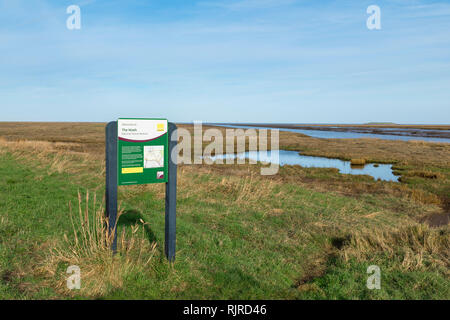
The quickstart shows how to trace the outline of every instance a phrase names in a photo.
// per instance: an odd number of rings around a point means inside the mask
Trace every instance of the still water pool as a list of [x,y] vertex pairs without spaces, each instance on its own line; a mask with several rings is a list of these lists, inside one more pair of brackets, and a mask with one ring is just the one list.
[[295,151],[279,150],[279,157],[278,157],[270,151],[253,151],[236,154],[228,154],[211,156],[211,160],[224,159],[234,159],[238,158],[243,159],[249,159],[267,163],[277,163],[281,165],[299,165],[303,167],[330,168],[337,168],[341,174],[364,175],[370,175],[376,180],[391,181],[398,182],[399,177],[393,174],[391,164],[382,164],[376,165],[371,163],[364,166],[351,166],[350,161],[346,161],[338,159],[331,159],[323,157],[309,156],[302,155]]

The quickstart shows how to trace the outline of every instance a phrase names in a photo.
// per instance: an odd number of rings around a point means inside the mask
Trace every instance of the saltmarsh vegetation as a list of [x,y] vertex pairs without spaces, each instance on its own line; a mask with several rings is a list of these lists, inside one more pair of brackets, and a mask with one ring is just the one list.
[[351,165],[364,166],[366,163],[365,159],[351,159]]
[[[172,265],[166,262],[163,251],[164,228],[163,185],[133,186],[119,189],[122,212],[118,225],[119,249],[116,257],[110,254],[104,228],[102,198],[104,190],[103,124],[57,124],[57,129],[46,124],[17,124],[19,131],[0,126],[0,134],[6,138],[0,142],[0,187],[0,296],[4,298],[207,298],[249,298],[362,299],[449,298],[449,246],[448,205],[450,166],[450,148],[447,144],[377,140],[322,140],[284,132],[280,132],[280,147],[305,154],[334,157],[348,160],[364,158],[367,162],[394,163],[394,169],[401,175],[402,183],[376,181],[366,176],[341,175],[334,169],[303,168],[296,166],[283,166],[277,175],[264,177],[259,174],[259,166],[239,165],[183,165],[179,168],[177,235],[177,261]],[[65,285],[68,265],[78,265],[81,270],[82,290],[69,291]],[[380,266],[382,275],[381,290],[366,289],[367,269],[371,264]]]

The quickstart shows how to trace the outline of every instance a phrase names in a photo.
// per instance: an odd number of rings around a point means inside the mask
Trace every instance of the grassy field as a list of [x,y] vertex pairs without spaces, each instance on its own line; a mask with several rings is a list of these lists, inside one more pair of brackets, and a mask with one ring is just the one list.
[[[104,123],[0,123],[0,276],[0,298],[5,299],[266,299],[450,299],[450,228],[448,222],[450,210],[450,144],[391,141],[373,139],[343,140],[316,139],[288,132],[280,132],[280,148],[299,151],[303,154],[350,159],[363,159],[367,162],[394,163],[396,172],[401,175],[401,183],[375,181],[367,176],[340,175],[337,170],[284,166],[276,176],[260,176],[259,165],[181,165],[178,174],[177,232],[177,258],[173,265],[164,259],[164,189],[162,185],[120,187],[119,254],[112,257],[101,236],[104,186]],[[381,267],[381,290],[370,290],[366,288],[367,268],[370,264]],[[66,268],[77,264],[81,270],[82,290],[68,290]],[[190,125],[182,125],[185,129],[192,130]]]

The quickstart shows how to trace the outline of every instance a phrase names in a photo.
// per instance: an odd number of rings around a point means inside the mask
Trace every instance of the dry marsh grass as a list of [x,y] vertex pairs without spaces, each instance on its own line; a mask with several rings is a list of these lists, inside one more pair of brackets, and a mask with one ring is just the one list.
[[[333,173],[333,169],[318,169],[289,166],[282,167],[278,175],[265,178],[271,181],[291,182],[320,191],[333,191],[351,196],[367,193],[378,194],[389,194],[406,198],[424,204],[441,204],[446,201],[442,186],[448,185],[450,180],[448,169],[450,165],[450,146],[445,144],[421,142],[391,141],[375,139],[317,139],[294,133],[280,132],[280,147],[299,151],[303,154],[338,158],[350,160],[360,159],[369,162],[393,162],[398,173],[402,175],[401,181],[416,177],[427,179],[428,190],[419,186],[412,188],[405,184],[383,183],[373,182],[370,178],[366,181]],[[13,123],[6,127],[2,125],[0,131],[3,137],[0,141],[0,152],[7,150],[20,157],[36,158],[50,166],[49,172],[68,172],[81,174],[95,175],[97,179],[104,175],[104,124],[82,124],[62,123],[52,124],[49,131],[44,130],[50,124],[40,123]],[[196,166],[203,174],[216,173],[242,178],[251,176],[256,171],[247,165],[214,165],[210,166]],[[62,142],[15,140],[18,136],[21,140],[26,137],[30,139],[49,138],[51,134],[62,137],[52,140],[67,140],[79,142]],[[204,130],[213,128],[225,133],[226,128],[203,126]],[[445,170],[441,172],[429,168],[430,163]],[[178,125],[181,127],[193,132],[193,125]],[[191,172],[190,166],[181,165],[180,172],[186,168],[186,172]],[[158,197],[162,197],[162,190],[154,187]],[[21,128],[13,136],[10,132],[13,128]],[[183,185],[183,173],[179,177],[179,183]],[[194,188],[186,193],[196,192]],[[326,171],[332,173],[323,175]]]
[[287,146],[291,150],[300,151],[303,155],[320,156],[331,158],[339,158],[345,160],[358,159],[363,155],[367,163],[395,163],[401,165],[435,166],[445,168],[450,167],[450,144],[423,142],[418,143],[409,141],[401,141],[374,139],[320,139],[298,136],[292,133],[280,132],[280,146]]
[[406,175],[406,176],[426,178],[427,179],[443,179],[444,177],[444,175],[438,172],[433,172],[430,170],[411,170],[404,174]]
[[12,141],[0,138],[0,153],[9,152],[19,158],[30,161],[39,166],[48,166],[48,174],[65,172],[80,175],[86,175],[100,177],[104,175],[104,161],[98,155],[79,151],[81,144],[77,143],[67,143],[32,140],[26,140]]
[[351,159],[351,165],[364,165],[366,164],[366,160],[364,159]]
[[[218,178],[216,168],[188,166],[182,166],[179,171],[179,177],[178,186],[180,199],[193,197],[201,195],[203,200],[207,202],[232,202],[236,204],[257,208],[261,208],[267,200],[272,199],[274,189],[282,183],[279,181],[268,181],[260,177],[250,166],[241,165],[242,174],[230,175],[220,175]],[[217,197],[218,194],[222,196]]]
[[[182,199],[194,197],[201,195],[203,200],[209,202],[231,201],[235,203],[246,204],[252,206],[258,206],[262,200],[269,199],[272,195],[274,188],[281,185],[282,181],[268,181],[260,176],[251,166],[245,165],[239,165],[239,173],[218,176],[218,166],[227,167],[227,166],[218,165],[206,166],[183,165],[178,168],[177,186],[178,190],[177,198]],[[128,195],[151,191],[157,198],[164,198],[165,194],[165,189],[159,184],[128,186],[123,191]],[[220,199],[216,196],[220,194]]]
[[[280,148],[300,151],[306,155],[322,156],[349,160],[363,156],[368,162],[416,164],[435,165],[439,167],[450,167],[450,145],[446,143],[439,143],[419,141],[399,141],[375,139],[324,139],[312,138],[301,134],[281,131],[280,136]],[[103,156],[104,150],[104,143],[105,123],[68,123],[0,122],[0,136],[9,141],[34,140],[53,142],[69,143],[73,149],[76,145],[77,151]],[[225,134],[227,128],[204,125],[203,130],[213,128]],[[193,133],[193,125],[187,124],[181,124],[177,126]],[[268,145],[270,146],[270,135],[269,133]],[[446,130],[450,127],[445,125]],[[209,144],[205,141],[204,145]]]
[[91,151],[91,144],[102,144],[104,140],[105,123],[83,123],[61,122],[0,122],[0,135],[10,141],[31,140],[36,140],[53,142],[72,143],[81,143],[84,150],[87,151],[87,150]]
[[[121,288],[125,277],[134,272],[145,272],[148,265],[151,261],[156,252],[156,243],[149,243],[144,231],[144,221],[131,227],[131,232],[125,234],[125,229],[118,234],[117,247],[117,254],[113,254],[111,250],[114,232],[109,233],[108,219],[104,216],[103,202],[97,201],[95,193],[92,199],[88,190],[83,201],[81,193],[78,193],[78,211],[74,213],[69,203],[69,214],[73,229],[72,235],[64,234],[64,242],[56,241],[48,250],[35,272],[47,278],[47,282],[61,294],[71,296],[80,294],[84,296],[93,297],[100,296],[115,288]],[[69,290],[66,285],[67,277],[65,268],[72,265],[79,266],[81,273],[81,290]],[[123,213],[119,210],[119,217]]]
[[450,276],[450,232],[448,228],[433,229],[423,224],[414,225],[403,227],[395,231],[374,230],[358,232],[352,234],[340,253],[344,260],[348,261],[354,257],[357,261],[374,261],[375,255],[385,255],[404,271],[422,270],[426,268],[440,269]]

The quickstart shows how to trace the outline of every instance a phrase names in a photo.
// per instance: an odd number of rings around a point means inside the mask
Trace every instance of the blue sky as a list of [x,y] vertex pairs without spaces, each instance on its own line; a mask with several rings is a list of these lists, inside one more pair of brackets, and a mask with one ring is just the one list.
[[[0,121],[107,121],[122,117],[166,117],[172,121],[249,122],[360,123],[372,121],[391,121],[399,123],[450,123],[450,1],[393,0],[389,1],[271,0],[127,0],[46,0],[0,0]],[[381,8],[381,30],[367,30],[367,7],[373,3]],[[68,30],[66,8],[73,3],[81,8],[81,30]]]

